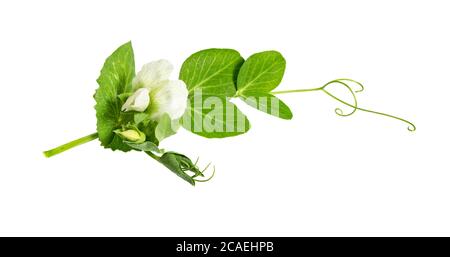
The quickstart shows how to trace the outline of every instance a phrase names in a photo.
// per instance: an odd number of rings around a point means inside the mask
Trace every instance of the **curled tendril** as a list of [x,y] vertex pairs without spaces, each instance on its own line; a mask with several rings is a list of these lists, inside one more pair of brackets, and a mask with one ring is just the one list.
[[[340,108],[335,108],[335,113],[340,116],[349,116],[353,114],[358,110],[375,114],[392,118],[407,123],[408,125],[407,129],[412,132],[416,130],[416,126],[411,122],[405,119],[392,115],[359,107],[357,99],[356,94],[361,92],[365,89],[363,85],[359,82],[352,79],[345,78],[341,78],[330,81],[321,87],[305,89],[299,89],[279,91],[271,92],[273,94],[299,93],[304,92],[322,91],[337,101],[353,109],[350,113],[346,113]],[[343,86],[350,92],[353,99],[353,104],[347,102],[339,98],[326,89],[330,84],[338,84]],[[357,85],[358,89],[353,88],[348,84]],[[345,83],[350,82],[352,83]]]
[[360,92],[364,90],[364,86],[363,88],[362,84],[359,83],[357,84],[361,86],[361,89],[357,91],[355,91],[346,83],[341,81],[349,81],[349,79],[335,79],[337,80],[333,80],[325,84],[325,85],[321,87],[321,90],[325,92],[326,94],[331,95],[331,93],[330,92],[326,90],[326,87],[332,84],[334,84],[336,83],[345,87],[351,94],[353,98],[354,105],[353,110],[349,113],[345,114],[341,108],[335,108],[335,113],[339,116],[349,116],[355,113],[357,109],[358,105],[357,98],[355,93],[358,92]]
[[[200,180],[202,179],[195,179],[195,178],[193,179],[197,182],[207,182],[213,178],[215,174],[216,170],[215,166],[213,166],[213,171],[210,177],[206,179]],[[202,169],[202,175],[210,165],[209,163],[204,169],[203,171]]]
[[195,162],[194,161],[194,166],[196,166],[199,160],[199,158],[198,156]]
[[345,78],[341,78],[339,79],[335,79],[335,81],[345,81],[352,82],[354,84],[358,85],[360,88],[358,90],[354,90],[355,93],[357,93],[361,92],[365,90],[365,88],[362,83],[359,82],[352,79]]
[[[336,114],[340,116],[349,116],[353,114],[358,110],[375,114],[388,117],[399,120],[408,124],[407,129],[412,132],[416,130],[416,126],[411,122],[402,118],[392,115],[359,107],[358,106],[356,94],[363,91],[364,87],[361,83],[351,79],[338,79],[330,81],[323,86],[318,89],[322,91],[334,99],[343,104],[354,109],[350,113],[346,114],[343,113],[342,109],[338,108],[335,109]],[[348,89],[351,94],[353,98],[354,104],[351,104],[337,97],[325,89],[328,85],[338,83]],[[347,81],[352,82],[360,87],[358,90],[352,89],[348,84],[342,81]]]
[[192,179],[197,182],[206,182],[210,180],[214,177],[215,173],[215,166],[213,167],[213,171],[211,176],[209,178],[205,179],[195,179],[198,177],[205,177],[204,174],[207,169],[211,166],[211,162],[207,164],[204,169],[200,171],[200,170],[197,165],[198,161],[199,161],[199,157],[198,157],[195,162],[184,170],[182,171],[188,171],[194,172],[194,175],[191,176]]

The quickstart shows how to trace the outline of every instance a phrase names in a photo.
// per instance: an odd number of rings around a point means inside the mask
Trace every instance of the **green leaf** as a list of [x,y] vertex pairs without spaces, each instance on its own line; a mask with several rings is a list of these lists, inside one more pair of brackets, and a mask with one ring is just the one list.
[[160,142],[164,139],[170,136],[174,135],[180,126],[179,121],[177,120],[171,120],[170,116],[166,113],[161,117],[155,130],[155,135],[156,139]]
[[234,96],[236,91],[235,81],[236,83],[237,74],[244,60],[237,51],[230,49],[207,49],[195,53],[185,60],[181,68],[179,78],[185,82],[191,96],[196,89],[201,89],[203,94],[221,96]]
[[182,118],[182,124],[184,128],[198,135],[209,138],[221,138],[235,136],[245,133],[250,129],[250,124],[246,116],[232,103],[228,101],[227,97],[209,96],[195,94],[194,96],[189,99],[187,109]]
[[260,94],[255,94],[251,96],[241,96],[240,98],[249,105],[259,110],[279,118],[290,120],[293,116],[291,111],[289,107],[282,101],[278,98],[268,93],[258,93]]
[[259,93],[268,93],[277,87],[281,81],[285,70],[286,62],[282,55],[278,52],[274,51],[263,52],[257,53],[249,57],[242,66],[239,72],[237,82],[237,96],[250,96]]
[[134,116],[134,122],[137,126],[138,129],[143,132],[146,136],[146,140],[151,142],[155,144],[155,145],[159,145],[159,142],[155,135],[155,131],[158,124],[157,122],[151,120],[150,117],[151,115],[147,113],[135,113]]
[[97,120],[97,130],[101,143],[104,147],[116,150],[129,151],[130,147],[124,143],[120,137],[113,132],[116,129],[122,125],[126,124],[132,120],[132,115],[121,113],[121,107],[123,102],[118,96],[124,94],[131,92],[131,82],[135,74],[134,57],[131,41],[121,46],[108,57],[105,62],[97,81],[99,86],[94,96],[96,103],[95,107]]
[[118,97],[121,102],[125,102],[128,98],[129,97],[134,93],[130,92],[127,92],[125,93],[119,94]]
[[[192,132],[201,136],[211,138],[221,138],[239,135],[247,132],[250,127],[248,119],[239,111],[235,105],[229,102],[227,97],[235,96],[236,90],[236,85],[237,75],[244,60],[237,51],[230,49],[206,49],[193,54],[184,62],[180,71],[180,79],[184,81],[188,88],[191,101],[182,120],[183,127]],[[198,92],[200,92],[205,99],[200,99],[200,105],[196,105],[192,99],[197,99]]]
[[287,105],[279,99],[269,93],[279,85],[282,79],[285,69],[286,64],[285,60],[281,54],[275,51],[267,51],[263,52],[257,53],[249,57],[242,66],[239,72],[237,82],[237,87],[238,89],[236,95],[238,96],[251,106],[259,110],[283,119],[292,119],[292,113]]
[[125,141],[126,144],[132,148],[136,150],[138,150],[148,152],[153,152],[160,153],[161,151],[156,144],[155,144],[151,142],[147,141],[143,143],[138,144],[131,142],[129,142]]
[[146,123],[150,122],[150,117],[151,115],[145,112],[139,113],[141,112],[136,112],[134,115],[134,122],[135,124]]

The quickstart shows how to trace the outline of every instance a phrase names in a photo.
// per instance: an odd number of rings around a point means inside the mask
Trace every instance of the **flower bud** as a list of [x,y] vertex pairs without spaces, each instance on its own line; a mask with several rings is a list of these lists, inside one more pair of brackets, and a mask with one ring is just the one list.
[[140,131],[133,129],[127,129],[129,130],[121,131],[119,130],[113,131],[124,139],[131,142],[136,143],[141,143],[145,142],[146,137],[144,133]]

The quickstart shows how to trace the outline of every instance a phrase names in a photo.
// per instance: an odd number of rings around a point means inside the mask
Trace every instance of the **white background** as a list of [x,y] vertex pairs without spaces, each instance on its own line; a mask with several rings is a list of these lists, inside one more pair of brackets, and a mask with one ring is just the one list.
[[[0,235],[68,235],[231,236],[369,236],[450,235],[449,94],[450,49],[448,1],[135,1],[16,1],[0,2],[1,140],[0,159]],[[205,48],[218,47],[238,49],[245,58],[255,52],[272,49],[280,51],[287,60],[287,69],[280,89],[317,87],[334,78],[349,77],[365,83],[367,90],[358,97],[361,106],[392,113],[413,120],[418,130],[411,134],[400,121],[361,112],[346,118],[336,116],[333,111],[339,104],[321,92],[279,96],[293,109],[294,119],[290,121],[279,120],[239,104],[252,123],[252,129],[243,136],[219,140],[204,139],[183,130],[163,143],[163,147],[185,153],[193,158],[200,156],[203,165],[211,160],[217,167],[216,177],[208,183],[191,186],[142,153],[124,153],[105,150],[95,141],[50,159],[43,158],[42,151],[95,131],[96,125],[93,94],[97,86],[95,81],[105,58],[120,45],[131,39],[135,50],[137,68],[151,60],[165,58],[171,60],[178,70],[184,59],[194,52]]]

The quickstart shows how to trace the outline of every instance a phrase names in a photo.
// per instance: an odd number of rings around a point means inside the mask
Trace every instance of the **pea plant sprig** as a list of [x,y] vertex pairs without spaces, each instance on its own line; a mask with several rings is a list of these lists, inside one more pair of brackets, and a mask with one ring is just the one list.
[[[210,167],[210,163],[202,169],[198,167],[198,159],[194,162],[184,154],[161,149],[160,144],[164,139],[175,134],[180,127],[200,136],[208,138],[223,138],[245,134],[251,127],[248,118],[229,100],[239,98],[249,105],[263,112],[282,119],[290,120],[293,116],[289,107],[275,95],[310,92],[322,92],[351,109],[347,114],[340,108],[336,108],[335,113],[340,116],[349,116],[358,111],[362,111],[392,118],[407,123],[409,131],[415,131],[415,125],[409,121],[400,117],[360,107],[356,95],[364,90],[364,86],[355,80],[344,78],[336,79],[316,88],[274,91],[283,78],[286,62],[283,56],[278,51],[267,51],[254,54],[245,60],[237,51],[230,49],[208,49],[197,52],[188,57],[182,65],[178,80],[169,80],[173,67],[167,60],[159,60],[145,64],[139,72],[135,73],[134,54],[131,41],[117,48],[106,60],[97,80],[99,86],[94,95],[98,131],[44,152],[45,157],[51,157],[79,145],[98,139],[103,147],[124,152],[132,151],[140,151],[162,164],[174,173],[192,185],[208,181],[214,176],[215,166],[207,179],[204,174]],[[350,93],[352,102],[347,102],[333,94],[328,88],[332,84],[341,86]]]

